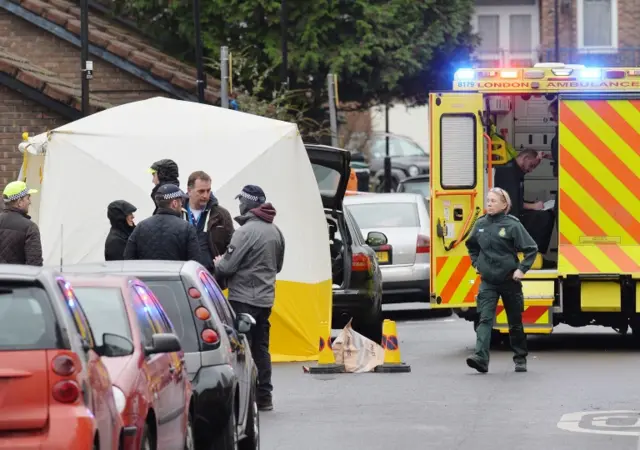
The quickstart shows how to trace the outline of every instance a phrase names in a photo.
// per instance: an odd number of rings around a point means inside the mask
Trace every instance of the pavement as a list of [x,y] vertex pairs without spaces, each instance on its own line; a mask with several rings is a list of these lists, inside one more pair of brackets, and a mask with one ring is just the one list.
[[640,450],[640,360],[629,335],[624,337],[602,327],[574,328],[559,326],[551,336],[530,336],[528,373],[514,373],[509,349],[493,350],[489,374],[479,374],[466,366],[465,359],[473,348],[475,336],[472,325],[454,316],[433,318],[433,312],[401,308],[386,312],[387,317],[397,321],[402,360],[411,365],[412,372],[405,374],[359,374],[313,375],[303,373],[302,363],[275,364],[273,375],[275,411],[261,413],[262,450],[422,450],[426,449],[443,450],[599,450],[607,448],[618,450]]

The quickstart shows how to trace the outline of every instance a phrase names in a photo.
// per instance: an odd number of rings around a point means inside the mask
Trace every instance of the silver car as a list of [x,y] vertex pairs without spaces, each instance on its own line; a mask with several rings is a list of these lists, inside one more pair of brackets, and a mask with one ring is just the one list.
[[352,214],[365,237],[370,231],[380,231],[388,237],[388,244],[375,247],[382,274],[383,284],[383,303],[415,302],[429,302],[430,282],[430,220],[427,200],[419,194],[408,193],[371,194],[355,195],[345,197],[344,204]]

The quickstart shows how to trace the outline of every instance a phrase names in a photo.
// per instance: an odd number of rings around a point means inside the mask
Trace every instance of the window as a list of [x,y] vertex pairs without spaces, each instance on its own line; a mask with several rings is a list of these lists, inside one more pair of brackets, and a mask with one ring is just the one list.
[[140,278],[152,292],[161,305],[164,311],[168,317],[174,329],[174,333],[178,336],[181,341],[184,352],[199,352],[199,343],[194,319],[189,299],[184,286],[180,279],[173,279],[169,280],[148,278],[141,276]]
[[152,344],[152,338],[156,331],[153,322],[146,309],[146,306],[140,294],[132,287],[132,293],[134,297],[134,307],[138,324],[140,328],[144,345],[148,346]]
[[479,48],[480,52],[494,53],[498,53],[500,48],[500,15],[478,15],[477,19],[478,23],[478,33],[481,41]]
[[428,179],[422,180],[404,181],[402,184],[402,188],[401,192],[414,193],[420,194],[424,197],[430,196],[430,183]]
[[532,16],[523,14],[521,15],[510,15],[510,23],[509,48],[510,52],[519,53],[533,52],[531,24]]
[[372,203],[352,204],[348,206],[349,211],[354,217],[360,229],[375,229],[405,227],[419,227],[419,219],[416,205],[413,203]]
[[68,309],[72,316],[78,332],[85,343],[86,343],[92,348],[94,348],[94,341],[91,329],[82,307],[78,301],[73,289],[70,283],[59,277],[58,281],[58,285],[62,292]]
[[473,188],[476,183],[476,118],[472,115],[460,115],[446,114],[441,117],[440,135],[441,147],[441,186],[445,189],[466,189]]
[[205,286],[207,293],[211,299],[212,302],[221,321],[225,324],[232,327],[234,326],[234,322],[232,309],[228,302],[215,282],[205,271],[201,271],[199,275],[201,280]]
[[31,287],[17,287],[1,286],[0,291],[0,350],[21,350],[52,349],[59,348],[60,344],[56,336],[56,321],[46,293],[43,288]]
[[100,287],[77,287],[75,290],[81,300],[81,304],[89,320],[95,338],[98,346],[103,345],[102,338],[104,333],[108,333],[117,335],[131,339],[131,331],[124,301],[120,288]]
[[341,176],[339,172],[330,168],[320,165],[316,164],[312,164],[313,171],[317,181],[320,192],[327,195],[335,195],[337,191],[340,182]]
[[615,51],[618,45],[618,19],[617,0],[578,0],[577,4],[578,26],[578,43],[581,50],[592,52],[608,52]]

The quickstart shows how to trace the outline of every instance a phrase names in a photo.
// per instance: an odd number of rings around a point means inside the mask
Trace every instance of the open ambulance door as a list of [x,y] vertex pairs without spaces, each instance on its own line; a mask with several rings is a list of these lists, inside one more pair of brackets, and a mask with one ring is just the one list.
[[483,97],[480,93],[447,93],[431,93],[429,103],[431,135],[431,164],[430,175],[431,191],[431,255],[430,300],[433,308],[457,308],[474,307],[480,280],[473,267],[464,242],[484,209],[484,198],[487,180],[487,166],[482,119]]

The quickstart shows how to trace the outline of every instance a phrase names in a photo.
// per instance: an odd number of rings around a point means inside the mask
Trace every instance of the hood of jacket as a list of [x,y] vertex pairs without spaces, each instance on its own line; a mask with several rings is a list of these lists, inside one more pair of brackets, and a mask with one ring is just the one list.
[[269,223],[273,223],[276,215],[276,211],[271,203],[265,203],[257,207],[252,209],[244,215],[236,217],[235,220],[241,225],[242,225],[252,218],[257,218],[265,222]]
[[160,183],[173,182],[172,184],[176,184],[179,185],[178,179],[179,177],[179,171],[178,166],[173,160],[169,159],[162,159],[155,162],[152,167],[157,173],[158,179]]
[[124,200],[117,200],[109,203],[107,210],[107,216],[113,228],[128,232],[132,232],[134,227],[128,225],[125,218],[136,211],[137,209],[134,205]]

